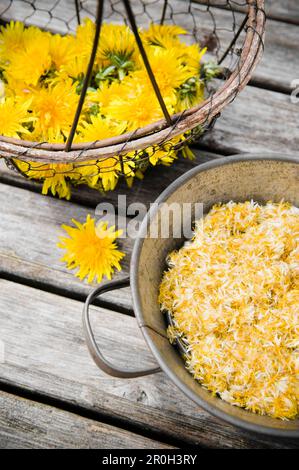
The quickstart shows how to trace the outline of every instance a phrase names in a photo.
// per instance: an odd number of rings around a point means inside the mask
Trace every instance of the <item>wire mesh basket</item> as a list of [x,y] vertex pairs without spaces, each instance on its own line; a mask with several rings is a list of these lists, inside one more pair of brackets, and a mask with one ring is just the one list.
[[[0,60],[1,84],[5,91],[8,74],[7,65],[1,58],[1,46],[4,32],[22,22],[27,29],[33,26],[49,31],[54,44],[58,34],[68,38],[85,25],[90,27],[89,44],[84,43],[85,38],[81,39],[80,47],[85,44],[84,52],[74,58],[73,69],[80,61],[82,73],[77,76],[68,75],[76,89],[73,111],[58,138],[34,139],[36,132],[19,133],[11,138],[0,134],[0,156],[5,158],[7,164],[27,177],[44,182],[43,192],[50,190],[61,197],[70,198],[70,184],[85,184],[98,189],[114,189],[120,176],[124,176],[130,185],[135,175],[141,177],[148,165],[172,163],[178,152],[211,127],[226,105],[232,102],[249,81],[262,54],[265,24],[264,0],[144,0],[2,0],[0,7],[1,30],[0,41]],[[113,83],[129,79],[133,69],[131,57],[121,57],[122,63],[105,62],[105,67],[96,59],[109,34],[105,28],[107,24],[125,25],[138,57],[139,67],[144,69],[149,84],[148,95],[141,89],[142,99],[134,109],[134,95],[127,103],[133,117],[136,112],[143,117],[144,110],[142,104],[147,102],[158,110],[154,119],[130,126],[119,126],[114,135],[103,138],[101,129],[92,141],[85,141],[78,138],[81,123],[101,116],[101,104],[96,106],[88,100],[96,77],[98,90],[104,89],[102,78],[117,73],[106,86],[106,95],[110,97]],[[169,40],[167,26],[177,26],[177,35],[184,31],[182,47],[194,46],[206,54],[199,64],[198,55],[193,58],[198,61],[196,76],[188,77],[174,88],[175,95],[180,97],[180,106],[169,106],[163,88],[163,79],[157,77],[157,69],[164,59],[156,60],[156,69],[153,63],[150,49],[165,48],[165,44],[160,44],[158,39],[149,38],[144,31],[158,32],[164,27],[165,38]],[[28,86],[27,94],[35,93],[42,79],[44,84],[52,72],[53,77],[53,63],[43,70],[34,87]],[[114,41],[121,50],[122,36],[115,35]],[[35,128],[34,118],[29,118],[27,127]],[[201,101],[191,99],[201,89]],[[67,95],[64,100],[70,108],[70,101]],[[2,103],[7,99],[3,92]],[[185,65],[182,58],[179,67]],[[104,125],[111,123],[105,118]],[[119,99],[118,94],[114,92],[115,99]]]

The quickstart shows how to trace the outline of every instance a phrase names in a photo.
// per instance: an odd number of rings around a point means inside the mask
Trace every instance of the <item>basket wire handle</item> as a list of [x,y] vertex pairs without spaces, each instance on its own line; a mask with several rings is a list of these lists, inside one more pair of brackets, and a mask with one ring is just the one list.
[[96,26],[94,40],[90,57],[86,73],[84,79],[80,96],[75,115],[70,132],[65,147],[65,151],[70,151],[72,146],[73,141],[79,120],[82,110],[93,69],[97,51],[103,18],[104,0],[99,0],[98,5],[96,17]]
[[150,64],[144,47],[140,36],[138,30],[134,15],[132,9],[131,5],[130,0],[123,0],[123,1],[132,30],[141,56],[149,78],[163,113],[168,126],[172,126],[172,121],[163,98]]
[[225,51],[222,56],[218,61],[218,65],[221,65],[230,52],[233,48],[237,41],[240,35],[244,29],[247,23],[249,18],[249,14],[247,13],[243,20],[243,21],[235,35],[231,42]]
[[80,0],[75,0],[75,6],[76,12],[77,22],[79,26],[81,24],[80,11]]
[[[68,153],[71,149],[76,130],[82,110],[92,73],[98,47],[99,43],[101,29],[103,18],[104,0],[98,0],[98,5],[96,17],[96,26],[94,39],[90,58],[84,79],[80,96],[72,126],[65,147],[65,151]],[[145,66],[146,70],[155,93],[168,126],[172,126],[172,121],[151,67],[147,55],[140,37],[135,19],[129,0],[123,0],[124,5],[138,48]],[[78,24],[80,24],[80,19],[77,1],[76,3]]]
[[120,378],[134,378],[153,374],[162,371],[159,367],[152,368],[143,370],[131,371],[125,369],[117,368],[105,359],[98,346],[95,339],[90,322],[90,316],[89,307],[94,300],[104,293],[114,290],[127,287],[130,285],[130,278],[125,278],[120,280],[110,282],[103,286],[98,287],[90,293],[86,300],[83,311],[83,328],[88,349],[94,361],[99,368],[109,375]]

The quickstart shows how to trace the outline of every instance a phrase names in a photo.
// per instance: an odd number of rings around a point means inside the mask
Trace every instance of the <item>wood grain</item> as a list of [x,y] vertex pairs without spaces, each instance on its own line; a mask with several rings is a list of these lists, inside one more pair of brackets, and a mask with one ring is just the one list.
[[[299,9],[297,0],[287,0],[283,1],[279,0],[265,0],[265,10],[268,18],[271,18],[279,21],[292,23],[299,24]],[[193,2],[201,4],[205,4],[209,3],[213,5],[217,5],[221,8],[227,8],[228,2],[227,0],[192,0]],[[237,11],[244,11],[244,0],[234,1],[230,2],[230,3],[228,8]]]
[[263,152],[268,153],[275,152],[287,154],[297,153],[299,146],[299,104],[292,103],[290,96],[275,92],[264,90],[248,86],[242,93],[231,105],[227,107],[217,122],[212,132],[206,134],[201,141],[211,150],[218,152],[232,153],[251,152]]
[[266,11],[270,18],[273,18],[283,22],[286,21],[299,25],[299,8],[297,0],[283,0],[285,1],[277,0],[266,0],[265,5],[266,3]]
[[[226,448],[293,447],[299,443],[277,439],[268,439],[262,436],[243,432],[214,418],[195,405],[180,392],[163,373],[143,378],[127,380],[112,378],[101,372],[95,365],[89,355],[82,335],[81,318],[82,303],[28,287],[2,280],[0,284],[1,292],[0,315],[0,339],[4,342],[5,350],[4,363],[0,364],[1,382],[21,388],[92,411],[99,420],[103,416],[112,420],[154,433],[164,439],[175,439],[187,444]],[[113,363],[130,368],[151,366],[155,364],[134,319],[125,315],[99,308],[92,308],[92,323],[103,352]]]
[[[23,278],[37,285],[47,286],[60,292],[72,293],[76,296],[86,296],[91,288],[74,277],[74,273],[67,270],[65,266],[60,260],[64,252],[57,247],[59,237],[67,234],[60,228],[63,223],[70,225],[72,218],[84,222],[88,213],[93,212],[83,207],[60,200],[49,198],[18,188],[0,185],[1,214],[0,231],[0,271],[8,275]],[[105,300],[124,308],[131,308],[130,292],[128,290],[105,295]],[[123,239],[119,247],[127,253],[131,253],[133,241],[129,239]],[[129,255],[122,262],[124,273],[128,272]],[[106,219],[113,223],[113,219],[107,215]],[[118,278],[124,274],[118,272],[115,277]]]
[[[86,297],[92,288],[74,276],[73,272],[66,269],[64,264],[60,260],[62,252],[57,246],[59,236],[64,234],[60,224],[71,224],[72,217],[83,222],[88,213],[95,217],[95,208],[99,202],[111,203],[117,208],[119,194],[127,195],[127,204],[138,202],[145,204],[147,208],[169,184],[181,174],[195,166],[200,161],[208,161],[217,157],[213,154],[198,152],[200,156],[197,161],[180,160],[173,168],[166,167],[154,169],[147,175],[147,179],[143,182],[137,181],[132,191],[123,183],[117,192],[110,192],[104,197],[96,191],[81,188],[75,192],[75,199],[91,206],[89,208],[62,200],[45,196],[22,188],[0,184],[0,203],[1,207],[0,230],[0,272],[6,276],[21,279],[25,282],[69,296],[82,299]],[[108,293],[103,296],[103,303],[113,304],[114,308],[123,309],[130,312],[132,307],[130,290],[126,289],[119,292]],[[28,189],[36,189],[35,183],[29,181],[11,171],[2,162],[0,179],[12,185],[19,184]],[[134,241],[130,239],[123,239],[118,241],[120,248],[127,254],[122,263],[123,270],[115,275],[115,279],[128,275],[130,257]],[[113,224],[113,218],[107,215],[106,220]],[[123,224],[127,220],[123,217],[119,217]]]
[[[179,160],[174,167],[154,168],[148,171],[143,182],[136,182],[131,191],[122,182],[116,191],[103,196],[92,190],[81,188],[73,192],[74,204],[37,194],[39,186],[9,171],[0,163],[0,194],[1,213],[0,224],[0,272],[3,277],[38,287],[34,288],[6,280],[0,280],[1,295],[0,308],[0,339],[5,347],[5,362],[0,364],[0,382],[8,388],[42,396],[44,400],[53,399],[62,407],[69,406],[88,412],[95,419],[87,419],[71,413],[0,392],[0,448],[37,447],[123,448],[161,446],[158,439],[175,440],[183,444],[225,448],[298,448],[298,441],[272,439],[238,430],[219,421],[197,407],[178,390],[163,373],[150,377],[126,381],[109,377],[100,372],[89,357],[82,333],[81,324],[82,303],[75,299],[84,299],[91,288],[76,279],[59,260],[61,253],[56,247],[61,223],[68,223],[72,217],[82,220],[102,201],[117,205],[117,194],[126,194],[128,202],[142,202],[148,205],[178,176],[199,163],[217,158],[222,154],[258,151],[292,153],[298,151],[298,104],[292,104],[289,95],[293,80],[299,77],[298,33],[299,13],[298,0],[266,0],[267,14],[273,19],[268,21],[265,55],[251,83],[270,90],[250,86],[226,109],[213,130],[200,142],[211,152],[198,151],[198,159],[193,162]],[[147,367],[155,364],[137,327],[135,319],[117,312],[132,313],[130,290],[126,289],[106,296],[101,304],[111,309],[93,308],[93,322],[98,340],[108,359],[125,367]],[[219,33],[224,46],[232,35],[227,30],[231,23],[231,13],[219,8],[214,11],[223,27]],[[57,31],[61,31],[69,0],[54,2],[55,8],[52,20]],[[123,270],[116,278],[127,274],[133,241],[125,240],[120,245],[127,253]],[[40,18],[38,10],[30,21],[46,26],[49,19],[45,11]],[[127,427],[152,435],[156,442],[115,426]],[[202,16],[202,33],[211,28],[208,16]],[[19,14],[26,3],[14,2]],[[9,0],[2,0],[0,9],[9,4]],[[39,0],[39,4],[50,5],[46,0]],[[98,423],[102,418],[112,425]],[[75,19],[70,17],[70,24],[75,26]],[[284,93],[275,93],[269,89],[280,90]],[[237,22],[242,17],[236,14]]]
[[[262,59],[256,70],[250,84],[258,85],[264,88],[272,89],[286,93],[290,93],[294,88],[293,80],[299,79],[299,65],[298,42],[298,26],[277,21],[268,20],[266,24],[265,47]],[[298,24],[299,22],[299,4],[297,4]]]
[[171,446],[141,436],[91,419],[84,418],[72,413],[15,396],[4,392],[0,392],[0,449],[124,449],[131,448],[150,449],[171,448]]

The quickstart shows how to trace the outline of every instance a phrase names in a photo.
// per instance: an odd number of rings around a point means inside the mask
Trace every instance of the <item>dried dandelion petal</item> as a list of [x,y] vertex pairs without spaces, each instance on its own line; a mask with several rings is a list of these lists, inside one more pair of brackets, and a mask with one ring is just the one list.
[[163,275],[159,299],[162,309],[171,312],[175,326],[175,331],[171,330],[170,340],[173,341],[174,334],[183,336],[188,344],[187,368],[204,387],[227,402],[259,414],[282,419],[290,419],[298,417],[299,397],[299,209],[285,202],[277,204],[269,202],[264,207],[253,202],[237,203],[215,205],[205,219],[197,223],[193,240],[185,244],[179,251],[171,253],[169,257],[169,270]]

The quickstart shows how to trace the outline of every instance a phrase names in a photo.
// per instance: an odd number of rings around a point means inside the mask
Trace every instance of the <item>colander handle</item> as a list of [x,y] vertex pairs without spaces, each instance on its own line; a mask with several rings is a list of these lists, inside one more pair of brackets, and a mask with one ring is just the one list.
[[148,375],[160,372],[160,368],[158,367],[143,370],[131,371],[125,369],[117,368],[107,361],[101,352],[96,342],[90,322],[90,314],[89,307],[93,301],[104,293],[118,289],[128,287],[130,284],[130,278],[125,278],[121,280],[113,281],[95,289],[90,293],[86,300],[83,311],[83,328],[88,349],[94,361],[100,369],[109,375],[120,378],[134,378]]

